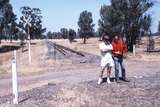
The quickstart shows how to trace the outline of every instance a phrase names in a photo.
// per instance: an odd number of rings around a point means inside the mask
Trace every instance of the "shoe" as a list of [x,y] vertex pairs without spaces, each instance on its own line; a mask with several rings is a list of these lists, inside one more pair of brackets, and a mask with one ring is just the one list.
[[116,83],[121,83],[119,80],[115,80]]
[[122,79],[122,81],[127,82],[131,82],[127,79]]
[[110,84],[111,84],[110,78],[107,78],[107,83]]
[[100,77],[97,83],[99,86],[103,81],[103,79],[101,78]]

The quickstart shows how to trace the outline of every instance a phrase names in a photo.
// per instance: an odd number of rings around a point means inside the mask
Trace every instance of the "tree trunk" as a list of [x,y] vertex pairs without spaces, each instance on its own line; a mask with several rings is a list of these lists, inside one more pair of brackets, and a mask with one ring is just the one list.
[[0,43],[1,45],[2,33],[2,32],[0,32]]
[[129,52],[133,52],[133,42],[129,41],[127,43],[127,48]]
[[11,44],[12,42],[12,35],[13,34],[9,33],[10,41]]
[[2,32],[0,28],[0,44],[1,44]]
[[138,31],[133,27],[128,34],[127,39],[127,48],[129,52],[133,52],[133,45],[136,45],[136,41],[138,33]]
[[84,40],[83,43],[86,44],[86,38],[84,36]]
[[129,33],[126,39],[128,40],[126,40],[127,48],[129,52],[133,52],[133,44],[132,35],[130,34]]
[[12,36],[10,39],[10,43],[12,43]]

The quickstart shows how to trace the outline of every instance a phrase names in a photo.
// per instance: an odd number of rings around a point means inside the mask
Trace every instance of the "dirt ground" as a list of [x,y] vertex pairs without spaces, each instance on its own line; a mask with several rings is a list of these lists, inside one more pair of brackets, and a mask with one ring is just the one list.
[[[66,51],[68,55],[63,57],[60,55],[55,57],[53,48],[47,44],[46,40],[40,41],[32,41],[32,62],[30,65],[28,62],[28,51],[21,52],[21,48],[17,50],[17,61],[20,90],[20,94],[19,98],[20,104],[15,106],[12,102],[11,87],[11,60],[13,57],[13,51],[6,52],[2,51],[1,47],[5,45],[11,45],[8,43],[2,43],[0,46],[0,80],[1,78],[0,85],[1,89],[0,90],[0,107],[40,107],[105,107],[159,107],[160,103],[160,65],[160,52],[146,53],[146,38],[143,38],[141,45],[137,46],[136,51],[136,56],[128,52],[127,63],[127,76],[131,82],[127,83],[123,82],[117,85],[114,81],[111,85],[106,84],[106,82],[99,86],[96,84],[99,70],[100,55],[98,47],[99,42],[97,38],[93,38],[88,40],[86,45],[83,45],[81,40],[77,40],[77,42],[69,43],[68,40],[48,40],[57,44],[62,45],[68,48],[72,49],[85,55],[85,57],[81,57],[73,53]],[[156,49],[159,50],[160,48],[160,37],[154,37],[156,44]],[[11,44],[14,46],[19,46],[15,42]],[[112,73],[112,77],[114,77],[113,72]],[[27,49],[27,47],[24,48]]]
[[157,74],[151,75],[148,77],[142,77],[136,78],[134,77],[130,78],[130,83],[125,83],[123,82],[118,84],[113,82],[111,85],[104,83],[101,85],[97,85],[95,80],[91,81],[83,82],[76,84],[59,84],[49,83],[49,84],[42,87],[32,89],[32,90],[20,93],[19,98],[19,105],[13,105],[12,100],[12,96],[7,96],[0,98],[0,101],[1,107],[54,107],[159,107],[160,103],[160,73],[155,73]]

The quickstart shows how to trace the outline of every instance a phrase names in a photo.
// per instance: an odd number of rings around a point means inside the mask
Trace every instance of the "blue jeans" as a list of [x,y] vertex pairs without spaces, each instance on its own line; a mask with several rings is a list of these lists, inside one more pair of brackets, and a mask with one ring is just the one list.
[[126,78],[126,60],[127,59],[123,58],[114,57],[115,71],[115,80],[117,81],[119,78],[119,64],[120,64],[122,75],[122,79],[125,80]]

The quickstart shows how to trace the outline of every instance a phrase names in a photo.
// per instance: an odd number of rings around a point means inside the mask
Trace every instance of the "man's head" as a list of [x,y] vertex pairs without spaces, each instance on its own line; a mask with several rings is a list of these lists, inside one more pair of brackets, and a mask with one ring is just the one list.
[[114,39],[115,43],[116,41],[117,43],[120,38],[120,36],[119,35],[115,35]]
[[104,34],[102,36],[102,40],[105,42],[109,42],[110,39],[108,35]]

